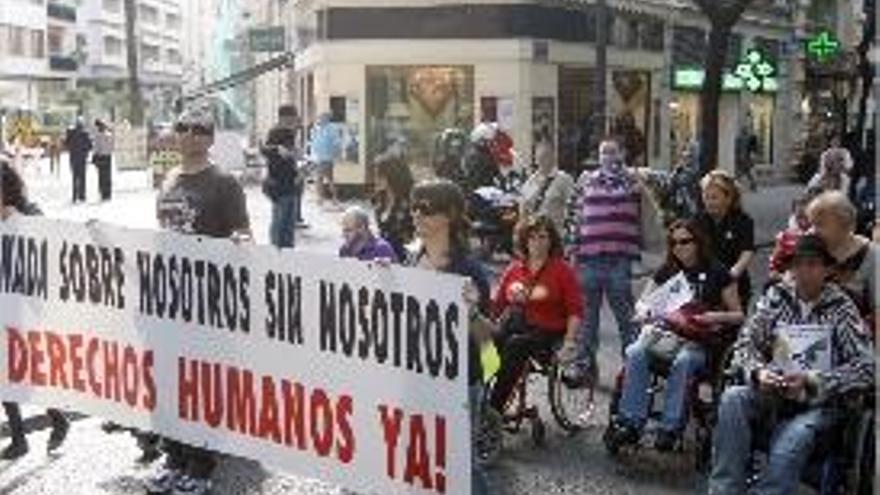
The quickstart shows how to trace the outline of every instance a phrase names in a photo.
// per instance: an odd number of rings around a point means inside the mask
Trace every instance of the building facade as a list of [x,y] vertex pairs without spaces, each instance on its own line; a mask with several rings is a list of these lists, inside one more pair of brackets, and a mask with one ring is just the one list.
[[76,24],[78,3],[74,0],[7,0],[0,3],[0,72],[0,142],[17,141],[29,146],[36,145],[37,131],[58,126],[67,121],[75,111],[63,101],[66,93],[75,86],[78,65]]
[[[538,1],[479,2],[382,0],[365,4],[344,0],[303,0],[291,2],[293,43],[297,50],[295,100],[309,123],[327,112],[346,129],[345,157],[338,174],[342,182],[359,185],[371,182],[370,164],[390,147],[404,142],[416,175],[427,175],[436,136],[448,127],[467,129],[482,121],[493,121],[512,134],[519,159],[530,163],[536,140],[553,141],[562,168],[580,170],[594,152],[596,136],[592,136],[596,85],[605,85],[607,127],[626,128],[631,163],[664,167],[675,161],[682,147],[696,138],[703,59],[709,26],[705,17],[692,3],[655,0],[610,0],[609,42],[607,49],[607,79],[599,82],[596,60],[598,12],[593,2],[560,2]],[[737,27],[728,60],[728,80],[736,83],[733,71],[748,49],[758,49],[774,66],[774,79],[756,94],[732,83],[722,98],[720,164],[732,168],[734,135],[744,125],[759,137],[761,162],[769,169],[785,162],[784,111],[793,104],[788,93],[786,52],[794,49],[792,13],[787,1],[759,1]]]
[[[183,73],[183,15],[181,6],[182,0],[137,0],[137,33],[139,54],[140,76],[149,119],[169,119],[178,92]],[[79,74],[79,86],[93,89],[105,95],[92,111],[113,118],[124,101],[128,73],[127,66],[127,48],[125,26],[124,0],[83,0],[79,12],[78,24],[82,49],[84,55]]]

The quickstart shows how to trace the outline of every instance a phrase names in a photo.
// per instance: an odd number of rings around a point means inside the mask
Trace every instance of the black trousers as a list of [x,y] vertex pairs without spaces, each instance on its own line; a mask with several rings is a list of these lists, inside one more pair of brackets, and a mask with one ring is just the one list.
[[[2,402],[8,422],[10,432],[10,436],[13,443],[23,443],[25,440],[24,426],[20,408],[17,402]],[[61,411],[49,408],[47,413],[54,428],[63,427],[67,422],[67,420]]]
[[73,202],[84,201],[86,200],[86,161],[85,157],[72,157],[70,163],[72,175],[72,190]]
[[183,472],[188,475],[198,479],[209,479],[217,463],[216,453],[206,449],[199,448],[184,444],[175,440],[164,438],[162,442],[162,449],[166,454],[166,467]]
[[497,342],[500,348],[501,366],[491,393],[490,402],[491,406],[499,411],[503,411],[504,407],[509,399],[523,372],[528,359],[532,356],[545,351],[551,351],[562,342],[565,333],[545,331],[534,327],[530,327],[523,331],[509,335],[503,335]]
[[112,155],[96,155],[94,158],[94,163],[96,166],[98,174],[98,182],[101,199],[106,201],[111,199],[112,193]]

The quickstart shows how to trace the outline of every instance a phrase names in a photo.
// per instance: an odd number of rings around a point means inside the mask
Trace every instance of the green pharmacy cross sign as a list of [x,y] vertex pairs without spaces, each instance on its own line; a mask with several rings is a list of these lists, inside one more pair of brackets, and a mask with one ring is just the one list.
[[746,88],[752,92],[757,92],[767,88],[768,81],[772,78],[776,71],[775,67],[768,61],[760,51],[752,49],[747,51],[745,56],[735,70],[735,76],[742,80]]
[[835,56],[840,50],[840,42],[835,38],[833,34],[826,30],[814,37],[808,40],[807,45],[807,51],[809,55],[821,61],[825,61]]

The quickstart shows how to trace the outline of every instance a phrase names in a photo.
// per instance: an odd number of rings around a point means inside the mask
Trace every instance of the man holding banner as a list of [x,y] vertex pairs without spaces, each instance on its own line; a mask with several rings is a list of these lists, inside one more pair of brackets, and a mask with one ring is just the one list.
[[[208,158],[208,151],[214,140],[214,126],[210,116],[192,112],[181,117],[175,127],[176,139],[182,159],[181,166],[171,172],[157,199],[157,218],[161,227],[180,233],[232,239],[238,241],[249,240],[251,236],[244,192],[234,178],[220,171]],[[215,453],[201,448],[191,446],[166,438],[162,444],[167,457],[163,468],[146,482],[148,493],[173,493],[177,495],[199,495],[210,492],[210,477],[216,464]]]

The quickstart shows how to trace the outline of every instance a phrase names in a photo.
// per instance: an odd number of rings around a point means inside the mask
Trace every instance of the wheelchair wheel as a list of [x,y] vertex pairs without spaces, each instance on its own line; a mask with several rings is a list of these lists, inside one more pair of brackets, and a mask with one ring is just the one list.
[[552,414],[560,427],[571,435],[588,427],[594,414],[594,383],[566,383],[563,368],[554,362],[550,368],[548,375],[549,396]]
[[502,417],[493,407],[485,407],[481,415],[479,428],[476,434],[475,446],[477,461],[480,465],[487,466],[493,465],[497,460],[501,452],[503,445],[503,430],[504,426]]

